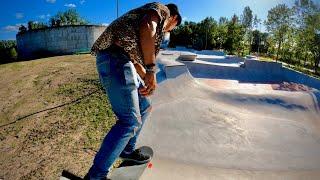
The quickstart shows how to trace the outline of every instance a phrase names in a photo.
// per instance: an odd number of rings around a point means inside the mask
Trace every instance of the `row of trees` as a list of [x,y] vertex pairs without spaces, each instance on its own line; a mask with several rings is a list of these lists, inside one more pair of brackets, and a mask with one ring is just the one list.
[[41,29],[43,28],[52,27],[56,27],[68,25],[83,25],[88,24],[88,21],[81,17],[78,12],[74,9],[70,9],[64,12],[58,12],[55,16],[51,17],[48,23],[40,22],[29,21],[26,28],[23,24],[19,28],[19,32],[17,33],[23,33],[29,30]]
[[12,40],[3,40],[1,41],[0,42],[0,64],[11,62],[16,60],[17,58],[16,45],[16,41]]
[[171,33],[170,46],[174,46],[178,45],[191,47],[197,49],[223,49],[227,51],[231,54],[237,54],[241,55],[250,53],[253,50],[263,50],[267,48],[263,47],[264,43],[260,43],[257,41],[264,41],[267,37],[267,33],[262,33],[257,30],[252,30],[257,27],[261,21],[255,14],[253,17],[253,13],[250,7],[245,7],[243,13],[240,17],[234,14],[230,19],[221,16],[217,22],[213,17],[208,17],[198,23],[185,21],[184,24],[178,27]]
[[265,22],[266,27],[271,36],[270,42],[271,46],[270,50],[272,54],[276,54],[276,59],[280,59],[289,63],[301,65],[309,67],[313,66],[314,71],[318,73],[317,71],[319,66],[320,56],[320,5],[315,3],[311,0],[296,0],[294,6],[290,8],[283,4],[280,4],[270,10],[269,10],[267,19]]
[[[320,54],[320,6],[311,0],[296,0],[293,7],[289,7],[284,4],[279,4],[268,11],[267,19],[263,22],[253,13],[249,6],[245,7],[240,17],[234,14],[231,18],[221,17],[217,22],[213,17],[208,17],[198,23],[185,21],[184,24],[176,28],[171,34],[170,46],[185,46],[197,49],[224,49],[229,53],[243,56],[254,52],[262,55],[271,57],[277,60],[279,59],[289,63],[314,69],[316,73],[319,66]],[[262,24],[265,25],[267,32],[262,32],[259,30]]]

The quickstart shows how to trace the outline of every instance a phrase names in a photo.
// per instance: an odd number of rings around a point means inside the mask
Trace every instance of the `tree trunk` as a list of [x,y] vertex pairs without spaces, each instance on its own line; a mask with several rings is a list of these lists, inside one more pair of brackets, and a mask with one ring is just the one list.
[[252,36],[250,32],[248,33],[250,33],[249,36],[249,55],[251,54],[252,48],[251,50],[252,44]]
[[306,52],[304,59],[304,68],[306,66],[307,56],[308,54]]
[[279,52],[280,50],[282,41],[280,39],[279,42],[276,56],[276,61],[278,61]]

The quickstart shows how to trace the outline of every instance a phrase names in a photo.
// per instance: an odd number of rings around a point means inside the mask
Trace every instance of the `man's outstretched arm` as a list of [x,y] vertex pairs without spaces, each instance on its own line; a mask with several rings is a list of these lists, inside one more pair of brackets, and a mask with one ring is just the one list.
[[[160,19],[160,18],[157,13],[153,11],[149,11],[143,18],[140,25],[140,43],[143,55],[144,63],[146,65],[155,64],[155,41],[156,31],[157,25]],[[147,87],[139,92],[143,95],[150,95],[152,92],[156,87],[156,82],[155,75],[152,73],[148,73],[142,78],[144,78],[146,86]],[[139,69],[136,70],[139,71]]]

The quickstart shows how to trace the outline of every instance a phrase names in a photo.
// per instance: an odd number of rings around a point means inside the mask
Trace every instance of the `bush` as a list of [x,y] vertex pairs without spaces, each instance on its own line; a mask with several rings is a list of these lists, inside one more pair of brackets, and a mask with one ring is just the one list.
[[4,41],[0,41],[0,64],[2,64],[16,61],[18,55],[16,49],[16,41],[12,40],[7,40],[9,41],[2,40]]
[[9,51],[9,58],[13,60],[17,60],[17,57],[18,55],[16,50],[13,46]]

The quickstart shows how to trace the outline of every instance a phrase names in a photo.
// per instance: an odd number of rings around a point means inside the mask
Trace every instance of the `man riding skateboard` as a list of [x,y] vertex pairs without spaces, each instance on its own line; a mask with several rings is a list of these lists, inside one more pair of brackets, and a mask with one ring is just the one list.
[[91,53],[96,56],[96,63],[100,81],[104,88],[111,104],[113,111],[118,119],[116,123],[105,137],[89,171],[86,175],[84,179],[106,179],[110,167],[119,156],[124,159],[134,161],[138,163],[145,163],[150,161],[150,157],[142,153],[139,149],[135,149],[136,142],[141,129],[151,110],[151,102],[149,96],[152,95],[156,87],[155,66],[155,60],[160,48],[161,41],[165,32],[169,32],[181,23],[181,18],[176,4],[170,4],[164,5],[155,2],[149,3],[128,12],[111,23],[96,41],[93,46]]

